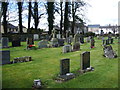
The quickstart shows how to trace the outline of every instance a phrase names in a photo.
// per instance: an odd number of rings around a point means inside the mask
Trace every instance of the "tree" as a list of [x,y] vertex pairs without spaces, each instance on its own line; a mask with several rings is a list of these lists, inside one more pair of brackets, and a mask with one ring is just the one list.
[[22,4],[24,3],[21,2],[16,3],[18,4],[19,16],[19,27],[20,33],[23,33],[22,26]]
[[72,31],[72,35],[74,38],[74,27],[77,20],[80,22],[80,23],[82,27],[84,23],[82,19],[77,15],[76,16],[76,12],[81,12],[81,8],[79,7],[82,7],[86,5],[86,3],[82,1],[78,2],[72,2],[72,17],[73,19],[72,24],[72,28],[71,33]]
[[60,4],[61,17],[60,24],[60,29],[61,39],[62,37],[62,33],[63,29],[62,31],[63,18],[63,9],[62,11],[63,7],[62,9],[63,1],[61,1]]
[[69,7],[68,9],[69,2],[65,2],[65,7],[64,20],[64,36],[66,39],[66,30],[68,30],[69,22],[68,17],[68,13]]
[[28,17],[28,31],[26,32],[30,33],[31,32],[30,29],[31,15],[31,6],[32,8],[31,2],[29,2],[29,3],[28,9],[29,8],[28,12],[29,10],[28,14],[29,12]]
[[[35,0],[35,2],[34,2],[34,7],[32,8],[33,10],[31,10],[31,13],[34,20],[34,24],[35,24],[35,30],[38,31],[39,20],[43,14],[44,15],[44,13],[41,13],[38,11],[38,3],[37,0]],[[40,14],[39,13],[40,13]]]
[[47,2],[47,9],[48,19],[47,17],[48,21],[48,25],[49,29],[48,34],[51,35],[53,29],[54,17],[54,2]]
[[7,14],[8,4],[10,3],[6,2],[2,2],[2,11],[3,19],[3,23],[4,33],[7,34],[7,22],[6,17],[7,19]]

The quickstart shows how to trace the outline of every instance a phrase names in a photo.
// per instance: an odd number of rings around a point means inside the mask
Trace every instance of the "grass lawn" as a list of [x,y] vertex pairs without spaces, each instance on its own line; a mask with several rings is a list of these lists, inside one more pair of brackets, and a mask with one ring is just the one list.
[[[3,88],[31,88],[33,83],[33,80],[36,79],[41,79],[41,81],[45,84],[45,88],[117,88],[118,86],[118,58],[112,59],[108,59],[110,58],[103,57],[103,47],[101,46],[102,42],[101,40],[95,39],[96,40],[95,47],[97,48],[90,49],[90,43],[86,43],[80,46],[81,50],[79,51],[62,54],[62,47],[54,48],[46,48],[34,50],[24,50],[26,47],[26,42],[21,42],[22,46],[20,47],[14,47],[8,49],[10,50],[11,62],[15,57],[30,56],[31,56],[33,60],[33,61],[28,62],[11,64],[3,65],[2,68],[2,84]],[[80,54],[85,51],[90,51],[91,66],[92,66],[96,69],[92,72],[89,72],[79,76],[73,79],[66,82],[60,83],[56,83],[54,79],[56,75],[58,75],[60,71],[60,59],[65,58],[70,58],[70,72],[74,73],[75,72],[80,69]],[[114,44],[112,44],[113,49],[117,52],[118,52],[118,42],[117,38],[116,41],[114,38]],[[38,41],[35,41],[35,45],[37,45]],[[10,45],[11,47],[11,42]]]

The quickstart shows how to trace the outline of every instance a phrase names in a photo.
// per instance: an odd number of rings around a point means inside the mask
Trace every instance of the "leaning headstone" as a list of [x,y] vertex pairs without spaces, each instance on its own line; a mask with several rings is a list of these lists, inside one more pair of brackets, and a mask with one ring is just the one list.
[[80,49],[80,43],[74,43],[72,49],[74,51],[79,51]]
[[104,46],[103,50],[104,52],[104,56],[110,58],[116,58],[117,56],[117,55],[113,50],[113,49],[111,45],[109,46]]
[[21,45],[21,40],[19,36],[20,35],[13,35],[12,38],[12,47],[22,46]]
[[[9,64],[10,62],[10,51],[8,50],[2,50],[4,51],[0,51],[0,55],[2,56],[0,59],[3,59],[1,60],[0,61],[1,61],[0,64],[1,65],[5,64]],[[1,64],[1,62],[2,62],[2,63]]]
[[43,40],[39,42],[38,43],[38,48],[47,48],[48,46],[48,41],[47,40]]
[[66,45],[64,46],[63,47],[63,53],[71,52],[72,50],[72,49],[71,45]]
[[8,43],[9,41],[7,37],[3,37],[1,38],[2,48],[7,48],[8,47]]

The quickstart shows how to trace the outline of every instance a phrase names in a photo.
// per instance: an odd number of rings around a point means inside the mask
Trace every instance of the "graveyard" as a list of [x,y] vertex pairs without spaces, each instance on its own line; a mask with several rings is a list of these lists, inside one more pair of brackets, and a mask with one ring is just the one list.
[[[28,50],[24,49],[26,48],[26,42],[21,42],[21,46],[17,47],[3,48],[3,50],[10,50],[10,61],[12,61],[17,57],[29,56],[33,59],[32,60],[28,62],[16,63],[10,64],[6,64],[2,66],[2,82],[3,88],[32,88],[33,82],[36,79],[40,79],[42,82],[43,88],[118,88],[118,58],[108,58],[103,56],[104,52],[103,51],[102,40],[95,37],[95,48],[90,48],[90,43],[87,43],[86,41],[82,44],[80,44],[80,50],[79,50],[72,52],[64,53],[62,52],[63,48],[61,45],[61,47],[43,48],[38,48],[38,42],[40,41],[34,41],[34,45],[39,49]],[[56,82],[56,78],[60,73],[60,60],[62,59],[66,59],[66,58],[70,59],[69,63],[70,63],[69,69],[70,67],[70,73],[73,73],[77,75],[78,76],[70,80],[63,82]],[[81,61],[80,63],[81,58],[81,54],[86,51],[89,52],[90,52],[90,66],[94,67],[94,71],[88,72],[82,74],[78,71],[81,69]],[[111,45],[113,49],[116,53],[118,56],[118,39],[114,39],[114,43],[112,44]],[[9,46],[12,46],[12,44],[13,43],[9,42]]]

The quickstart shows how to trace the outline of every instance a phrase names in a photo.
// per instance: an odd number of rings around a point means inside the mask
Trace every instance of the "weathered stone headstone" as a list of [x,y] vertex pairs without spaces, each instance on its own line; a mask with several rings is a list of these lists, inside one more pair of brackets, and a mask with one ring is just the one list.
[[20,35],[13,35],[12,38],[12,47],[22,46],[21,45],[21,40],[19,36]]
[[58,39],[58,45],[60,46],[64,46],[64,39]]
[[70,72],[70,59],[64,59],[60,60],[60,75],[65,75]]
[[34,40],[39,40],[39,35],[38,34],[34,34]]
[[80,43],[74,43],[72,49],[74,51],[79,51],[80,49]]
[[104,46],[103,50],[104,52],[104,56],[109,58],[113,58],[117,57],[117,55],[113,50],[111,45],[109,46]]
[[81,69],[84,70],[90,67],[90,52],[83,52],[81,55]]
[[8,43],[9,41],[7,37],[3,37],[1,38],[2,48],[7,48],[8,47]]
[[48,41],[47,40],[43,40],[39,42],[38,43],[38,48],[47,48],[48,46]]
[[59,46],[58,41],[58,39],[56,37],[56,32],[58,32],[54,29],[53,28],[52,34],[53,38],[52,36],[51,42],[51,46],[54,47],[58,47]]
[[72,50],[72,49],[71,45],[66,45],[64,46],[63,47],[63,53],[71,52]]
[[1,65],[5,64],[9,64],[10,62],[10,51],[8,50],[2,50],[4,51],[0,51],[0,55],[2,56],[0,59],[3,59],[1,60],[0,60],[1,62],[0,63]]
[[72,37],[67,37],[66,40],[67,44],[71,44],[72,42]]

